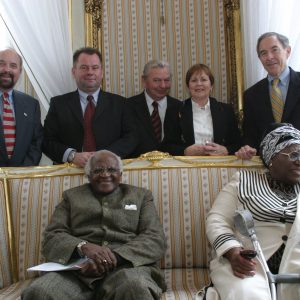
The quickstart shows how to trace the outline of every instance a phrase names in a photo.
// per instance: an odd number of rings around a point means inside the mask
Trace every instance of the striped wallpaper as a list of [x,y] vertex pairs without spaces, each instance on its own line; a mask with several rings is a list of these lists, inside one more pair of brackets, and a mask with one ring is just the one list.
[[106,90],[129,97],[142,91],[141,74],[145,63],[151,59],[161,59],[166,60],[170,63],[173,75],[173,82],[170,94],[180,99],[188,98],[188,93],[185,83],[185,73],[191,65],[197,63],[206,63],[212,70],[216,80],[212,95],[221,101],[228,102],[226,53],[224,21],[224,9],[222,0],[104,0],[102,4],[102,26],[101,33],[105,72],[104,85]]

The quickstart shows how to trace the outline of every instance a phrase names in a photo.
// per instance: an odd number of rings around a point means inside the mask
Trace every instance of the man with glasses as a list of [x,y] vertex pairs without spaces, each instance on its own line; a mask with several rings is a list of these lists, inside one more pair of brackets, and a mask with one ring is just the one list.
[[153,202],[153,197],[149,190],[120,183],[122,174],[122,163],[119,157],[107,150],[101,150],[89,159],[85,167],[85,171],[90,183],[63,192],[63,201],[55,209],[52,219],[45,232],[42,251],[47,260],[58,263],[66,264],[73,258],[87,257],[88,259],[79,271],[55,272],[50,272],[34,281],[32,285],[23,292],[22,299],[26,300],[45,299],[75,299],[79,300],[98,299],[115,299],[126,300],[141,299],[145,300],[159,299],[162,292],[165,288],[164,277],[157,263],[163,255],[165,250],[165,240],[163,230]]
[[263,79],[245,91],[244,96],[244,118],[243,123],[244,143],[246,146],[240,149],[237,155],[246,158],[250,158],[255,155],[261,142],[263,133],[267,126],[273,122],[284,122],[292,124],[295,128],[300,129],[300,73],[295,71],[286,64],[291,52],[291,48],[288,38],[276,32],[267,32],[259,37],[257,44],[257,53],[260,60],[265,69],[268,73],[267,77]]

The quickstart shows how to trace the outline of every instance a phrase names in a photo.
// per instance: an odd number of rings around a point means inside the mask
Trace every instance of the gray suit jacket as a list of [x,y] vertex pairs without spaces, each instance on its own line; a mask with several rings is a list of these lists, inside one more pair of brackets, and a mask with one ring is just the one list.
[[[52,219],[45,232],[42,250],[45,257],[50,261],[56,262],[64,264],[69,261],[78,243],[83,240],[100,245],[106,245],[112,249],[123,258],[132,263],[133,266],[154,265],[163,256],[165,249],[165,239],[162,227],[153,202],[153,198],[151,192],[145,189],[124,184],[122,184],[112,193],[108,195],[95,197],[88,183],[83,185],[63,192],[63,200],[55,209]],[[132,209],[127,209],[130,204]]]
[[34,166],[39,164],[41,158],[42,152],[43,129],[41,123],[40,108],[38,100],[26,94],[17,91],[13,91],[13,96],[16,126],[16,142],[13,155],[11,159],[8,159],[4,138],[2,121],[0,118],[0,167]]

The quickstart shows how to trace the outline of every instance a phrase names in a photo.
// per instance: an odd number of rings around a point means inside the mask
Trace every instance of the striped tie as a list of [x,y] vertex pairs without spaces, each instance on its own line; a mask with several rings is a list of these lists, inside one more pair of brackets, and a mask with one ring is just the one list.
[[160,142],[161,142],[162,132],[162,125],[158,110],[158,105],[157,101],[153,101],[153,103],[152,104],[154,109],[153,110],[151,117],[152,124],[154,131],[155,136],[157,141]]
[[14,148],[15,144],[16,135],[15,120],[12,108],[9,101],[9,96],[7,92],[3,93],[3,127],[4,137],[8,158],[10,159],[13,153]]
[[280,89],[278,86],[280,79],[277,78],[272,81],[271,94],[271,101],[274,119],[277,123],[281,122],[282,115],[283,111],[284,103],[282,98],[282,94]]

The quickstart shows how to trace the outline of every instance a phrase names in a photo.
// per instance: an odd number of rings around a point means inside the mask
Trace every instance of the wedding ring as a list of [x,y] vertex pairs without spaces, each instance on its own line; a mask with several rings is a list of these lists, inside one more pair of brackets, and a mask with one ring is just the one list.
[[106,264],[107,262],[106,258],[105,260],[104,258],[103,263]]

